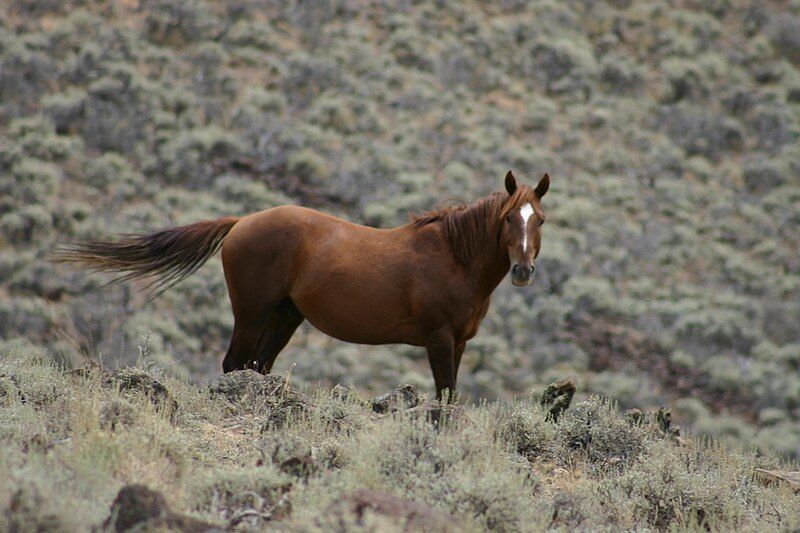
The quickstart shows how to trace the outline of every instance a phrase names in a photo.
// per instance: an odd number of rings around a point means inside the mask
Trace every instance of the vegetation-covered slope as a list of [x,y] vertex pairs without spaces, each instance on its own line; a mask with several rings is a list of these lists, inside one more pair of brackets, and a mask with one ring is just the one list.
[[[675,439],[653,425],[633,423],[597,397],[572,407],[552,423],[537,402],[526,400],[452,410],[438,425],[428,422],[425,405],[389,414],[375,414],[356,391],[319,390],[311,399],[277,376],[262,382],[254,371],[234,372],[209,388],[161,377],[140,369],[124,369],[112,375],[97,369],[66,373],[43,361],[27,357],[0,361],[0,502],[0,529],[7,531],[84,531],[107,522],[113,532],[138,524],[136,531],[207,531],[211,527],[245,530],[313,531],[444,531],[641,530],[790,531],[800,526],[800,508],[790,485],[762,479],[756,469],[774,470],[779,464],[697,441]],[[161,493],[171,512],[164,511],[156,497],[123,498],[112,513],[109,509],[120,487],[136,483]]]
[[[737,0],[651,2],[607,1],[400,2],[155,0],[102,2],[5,0],[0,21],[0,351],[46,352],[73,365],[88,357],[110,364],[133,361],[141,352],[173,374],[202,379],[217,375],[232,324],[218,260],[151,305],[130,286],[99,288],[105,280],[51,265],[46,254],[59,242],[121,232],[142,231],[228,214],[242,214],[289,202],[317,207],[371,225],[392,226],[446,198],[471,200],[499,188],[507,168],[531,184],[546,170],[553,177],[536,286],[522,291],[503,284],[478,337],[467,347],[459,387],[476,398],[509,397],[571,372],[579,377],[583,389],[615,397],[624,408],[672,402],[681,420],[701,431],[796,455],[800,449],[800,146],[797,142],[800,114],[800,2]],[[363,348],[331,341],[305,327],[278,361],[278,372],[290,368],[304,382],[351,383],[376,391],[403,381],[429,388],[431,382],[423,355],[404,347]]]

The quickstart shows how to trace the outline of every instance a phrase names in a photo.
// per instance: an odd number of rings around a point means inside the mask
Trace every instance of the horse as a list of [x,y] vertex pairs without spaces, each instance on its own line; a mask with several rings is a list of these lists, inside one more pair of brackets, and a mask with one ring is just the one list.
[[239,218],[232,216],[171,228],[144,235],[125,235],[121,240],[90,241],[61,247],[56,260],[75,263],[93,270],[120,274],[113,282],[154,276],[149,286],[154,297],[189,276],[220,249],[234,321],[233,334],[221,368],[226,372],[250,368],[268,374],[276,358],[304,320],[331,337],[347,342],[372,345],[401,343],[426,348],[438,399],[455,394],[458,370],[467,342],[474,337],[489,307],[491,294],[510,270],[512,284],[520,288],[532,283],[545,215],[540,202],[549,188],[549,174],[543,175],[535,188],[518,184],[511,170],[505,175],[505,189],[471,203],[444,207],[413,217],[408,224],[386,230],[365,226],[300,206],[279,206]]

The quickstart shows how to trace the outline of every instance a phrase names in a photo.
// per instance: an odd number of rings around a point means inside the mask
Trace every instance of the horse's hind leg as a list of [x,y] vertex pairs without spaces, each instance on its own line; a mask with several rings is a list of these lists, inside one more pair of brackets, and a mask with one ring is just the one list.
[[259,344],[256,360],[256,369],[263,374],[269,373],[277,356],[284,348],[296,330],[304,320],[304,316],[299,311],[290,298],[284,298],[272,312],[268,326]]
[[223,361],[223,371],[227,372],[249,368],[264,373],[269,372],[276,357],[288,342],[294,332],[304,320],[303,316],[288,297],[278,303],[272,310],[256,314],[252,313],[246,314],[240,313],[236,315],[233,334],[227,354]]
[[254,357],[257,352],[259,342],[266,330],[266,325],[263,316],[261,321],[249,320],[237,318],[235,322],[232,335],[227,353],[222,363],[223,372],[227,373],[236,370],[241,370],[249,368],[254,368]]

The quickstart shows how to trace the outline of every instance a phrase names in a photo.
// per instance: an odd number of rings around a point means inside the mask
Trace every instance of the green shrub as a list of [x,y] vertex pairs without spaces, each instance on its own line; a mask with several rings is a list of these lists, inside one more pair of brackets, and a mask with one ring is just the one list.
[[303,53],[298,52],[289,56],[286,60],[287,75],[282,81],[282,89],[287,98],[292,105],[299,108],[305,108],[325,90],[337,90],[345,92],[350,86],[341,70],[329,58],[316,57]]
[[800,28],[800,17],[788,15],[784,14],[785,15],[772,17],[766,31],[773,45],[780,54],[795,63],[800,63],[800,38],[798,38],[798,31]]
[[644,81],[644,75],[638,65],[623,56],[615,55],[607,55],[601,60],[599,68],[599,79],[609,91],[618,94],[636,94],[641,92]]
[[600,470],[611,469],[622,469],[634,463],[645,448],[645,434],[642,428],[630,425],[608,401],[595,398],[588,401],[580,403],[568,411],[558,421],[558,440],[560,448],[569,454],[558,459],[563,462],[567,462],[570,455],[577,453],[583,455]]
[[700,109],[673,107],[664,111],[662,118],[663,127],[675,144],[681,147],[687,155],[701,155],[717,162],[725,152],[737,151],[741,150],[744,144],[744,133],[742,128],[736,120],[728,118],[723,118]]
[[329,165],[323,156],[310,149],[302,149],[289,154],[287,161],[287,169],[289,173],[296,176],[304,182],[308,183],[319,184],[324,183],[330,175]]
[[0,79],[0,115],[7,120],[32,112],[40,97],[44,94],[57,71],[52,60],[45,51],[40,49],[35,39],[20,37],[3,28],[0,32],[0,69],[5,73]]
[[657,443],[637,460],[634,465],[614,483],[614,487],[634,503],[634,513],[641,522],[655,528],[662,529],[677,525],[685,527],[713,527],[718,523],[737,524],[745,516],[741,500],[757,492],[751,482],[743,480],[736,490],[729,490],[722,480],[731,475],[724,470],[735,469],[734,478],[747,475],[738,464],[719,464],[713,451],[700,448],[688,451],[678,449],[666,443]]
[[150,0],[148,4],[147,15],[145,21],[145,32],[149,39],[157,43],[166,44],[184,44],[205,39],[211,37],[217,21],[209,5],[203,0],[178,1],[174,0]]
[[546,412],[537,404],[531,403],[529,404],[515,404],[509,412],[498,413],[500,422],[496,437],[500,442],[507,443],[517,453],[530,460],[538,460],[546,458],[549,451],[550,444],[555,434],[554,426],[546,420]]
[[219,160],[224,161],[233,159],[243,150],[239,137],[216,126],[205,127],[183,131],[162,146],[159,152],[160,163],[164,170],[164,179],[169,183],[183,184],[195,189],[211,183],[216,173],[214,165]]
[[145,140],[150,133],[150,118],[155,106],[152,95],[146,83],[134,69],[127,64],[116,64],[111,66],[108,74],[90,84],[87,89],[88,97],[84,104],[81,133],[88,147],[100,150],[109,150],[121,152],[130,152],[140,142]]
[[587,100],[591,92],[591,86],[597,70],[597,65],[591,49],[583,42],[569,39],[546,39],[536,43],[530,51],[532,63],[531,67],[534,78],[545,86],[549,94],[576,94],[581,95]]
[[386,427],[364,444],[362,460],[354,467],[359,475],[371,480],[374,486],[388,488],[392,491],[445,510],[458,516],[470,517],[487,529],[496,530],[518,529],[527,521],[533,520],[527,502],[525,487],[529,482],[527,473],[505,462],[489,435],[483,435],[474,428],[453,429],[440,434],[425,421],[406,418],[387,422]]
[[77,88],[70,88],[64,92],[46,96],[42,101],[43,107],[45,113],[55,126],[56,131],[60,134],[73,134],[78,132],[81,123],[84,117],[84,107],[88,96],[85,90]]
[[797,122],[793,117],[793,113],[784,105],[756,105],[752,117],[748,122],[749,129],[755,137],[759,148],[771,153],[775,153],[796,139],[796,132]]
[[99,157],[88,159],[85,171],[85,179],[88,184],[102,191],[124,200],[129,200],[142,196],[146,188],[145,178],[133,169],[125,158],[115,153],[107,153]]
[[402,27],[393,31],[386,45],[389,51],[400,65],[417,69],[423,71],[431,71],[433,68],[433,62],[427,55],[426,39],[413,29],[405,27]]
[[214,515],[225,520],[232,525],[245,524],[254,527],[263,524],[265,520],[280,519],[288,513],[288,499],[282,495],[291,487],[290,479],[273,466],[262,466],[257,468],[244,468],[210,471],[203,474],[192,497],[193,509]]

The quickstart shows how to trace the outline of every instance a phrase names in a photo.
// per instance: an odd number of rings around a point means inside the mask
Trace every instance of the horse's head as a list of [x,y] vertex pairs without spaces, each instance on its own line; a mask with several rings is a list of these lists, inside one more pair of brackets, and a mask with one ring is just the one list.
[[511,279],[514,286],[523,287],[529,285],[532,281],[535,268],[534,262],[539,253],[541,241],[541,227],[545,220],[540,201],[549,188],[549,174],[544,174],[535,189],[524,185],[517,186],[516,180],[510,170],[505,177],[505,186],[509,196],[506,206],[501,212],[504,217],[501,238],[507,247],[511,266]]

